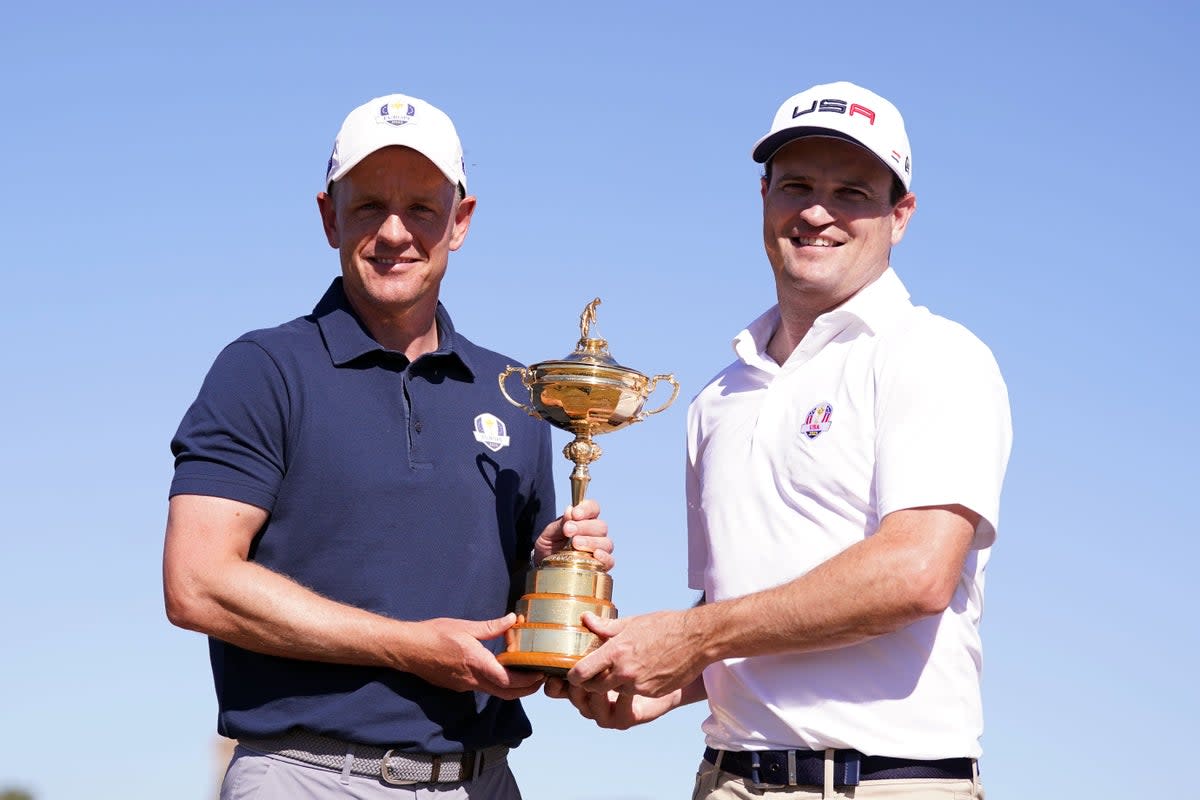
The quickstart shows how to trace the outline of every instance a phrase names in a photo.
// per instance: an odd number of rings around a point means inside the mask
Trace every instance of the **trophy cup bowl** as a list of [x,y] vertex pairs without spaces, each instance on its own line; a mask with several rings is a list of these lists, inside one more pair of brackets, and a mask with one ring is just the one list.
[[[561,360],[543,361],[526,368],[509,366],[499,377],[500,391],[510,403],[556,427],[575,434],[562,453],[575,464],[571,474],[572,506],[583,501],[590,478],[589,465],[603,453],[592,437],[618,430],[665,410],[675,401],[680,387],[673,376],[662,374],[651,377],[618,364],[609,353],[606,340],[589,336],[599,298],[589,303],[581,316],[581,336],[574,351]],[[568,546],[547,558],[528,575],[525,592],[515,608],[519,619],[507,635],[507,649],[497,659],[507,667],[535,670],[562,676],[584,655],[599,646],[599,638],[582,625],[581,618],[585,611],[606,619],[617,618],[617,610],[612,601],[612,580],[596,558]],[[658,408],[644,411],[644,405],[662,380],[672,385],[671,397]],[[530,398],[527,406],[508,395],[507,380],[517,373]]]

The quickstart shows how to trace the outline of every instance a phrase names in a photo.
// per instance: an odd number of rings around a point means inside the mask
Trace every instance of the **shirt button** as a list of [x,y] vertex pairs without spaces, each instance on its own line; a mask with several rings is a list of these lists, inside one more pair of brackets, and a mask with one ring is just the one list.
[[418,421],[414,425],[415,431],[419,434],[422,430],[422,423]]

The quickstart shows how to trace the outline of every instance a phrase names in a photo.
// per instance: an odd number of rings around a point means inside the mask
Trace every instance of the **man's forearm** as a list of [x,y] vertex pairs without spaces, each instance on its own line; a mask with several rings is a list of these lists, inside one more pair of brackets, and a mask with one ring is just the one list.
[[187,581],[192,588],[187,600],[168,601],[168,614],[173,623],[214,637],[249,650],[269,655],[322,662],[369,665],[403,669],[405,628],[411,625],[325,598],[288,578],[252,562],[238,561],[222,567],[219,582],[202,582],[198,577]]
[[951,599],[974,529],[974,522],[950,510],[922,509],[892,514],[876,534],[853,546],[788,583],[748,595],[715,603],[711,601],[690,610],[705,664],[730,658],[833,649],[848,646],[897,630],[925,617],[942,612]]

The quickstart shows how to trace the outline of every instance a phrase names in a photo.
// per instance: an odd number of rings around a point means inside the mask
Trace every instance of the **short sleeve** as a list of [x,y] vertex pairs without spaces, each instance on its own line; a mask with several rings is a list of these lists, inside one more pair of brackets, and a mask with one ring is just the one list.
[[876,483],[880,518],[894,511],[915,507],[960,504],[982,515],[973,546],[982,549],[993,544],[999,524],[999,500],[1012,440],[1010,408],[1006,386],[991,350],[959,324],[931,315],[895,340],[879,363],[877,394]]
[[206,377],[197,398],[186,413],[171,443],[171,450],[175,457],[175,472],[169,495],[194,494],[223,497],[272,510],[286,468],[288,403],[288,391],[281,372],[269,354],[256,342],[239,340],[226,347],[218,356]]
[[[688,452],[685,468],[685,486],[687,525],[688,583],[689,588],[704,591],[706,574],[709,560],[708,537],[701,505],[701,495],[699,478],[695,462],[695,453],[696,447],[694,431],[690,431]],[[690,417],[694,412],[689,410],[689,428],[694,427]]]

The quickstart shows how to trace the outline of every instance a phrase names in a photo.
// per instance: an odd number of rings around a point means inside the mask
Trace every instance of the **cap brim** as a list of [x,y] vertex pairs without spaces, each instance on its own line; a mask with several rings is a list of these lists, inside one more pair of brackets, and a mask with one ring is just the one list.
[[336,174],[330,173],[327,177],[326,183],[327,189],[335,182],[343,178],[359,164],[369,156],[378,151],[390,147],[403,147],[419,154],[427,160],[453,185],[466,193],[465,175],[460,178],[438,163],[426,153],[422,147],[408,142],[381,142],[373,149],[359,154],[352,160],[339,164]]
[[765,137],[756,144],[752,152],[752,159],[758,163],[765,163],[782,147],[794,140],[802,138],[818,137],[839,139],[850,142],[864,148],[869,152],[874,153],[867,145],[855,138],[843,132],[824,127],[807,126],[787,128]]
[[907,192],[909,188],[909,182],[896,167],[890,164],[878,153],[856,138],[840,131],[827,128],[810,126],[790,128],[769,135],[756,144],[752,152],[752,159],[758,163],[766,163],[782,148],[793,141],[802,138],[830,138],[844,141],[857,145],[870,154],[891,174],[897,177]]

